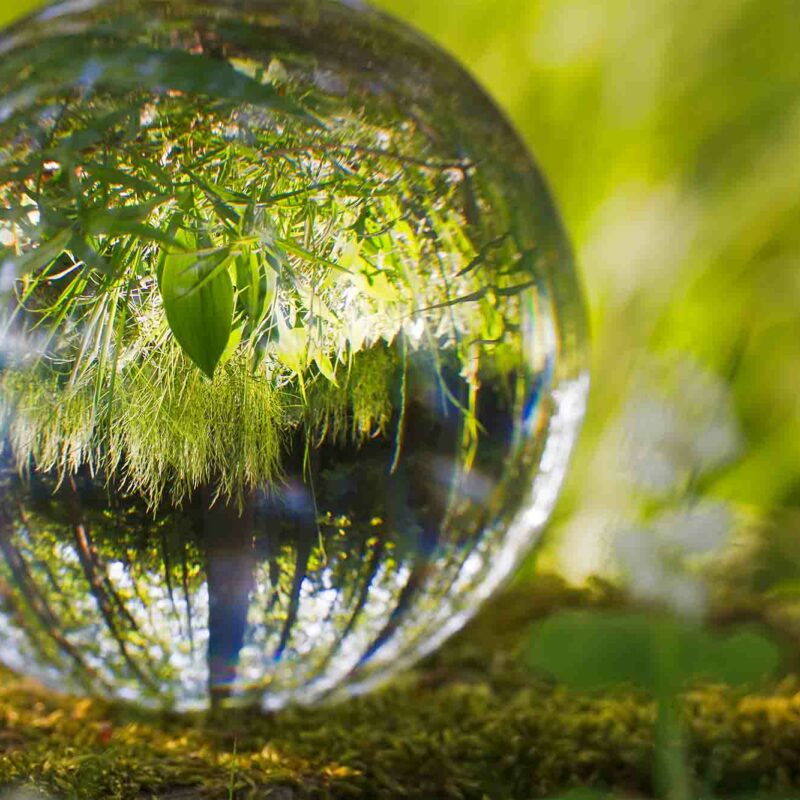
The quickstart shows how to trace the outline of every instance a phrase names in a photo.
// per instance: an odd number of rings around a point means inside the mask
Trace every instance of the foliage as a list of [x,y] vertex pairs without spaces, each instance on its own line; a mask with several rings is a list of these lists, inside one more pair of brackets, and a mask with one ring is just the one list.
[[568,686],[588,691],[606,688],[615,684],[632,684],[656,695],[663,690],[676,691],[693,679],[700,679],[733,685],[756,683],[774,674],[778,663],[778,650],[770,640],[753,630],[742,629],[721,637],[712,635],[695,624],[666,616],[657,617],[643,613],[609,614],[562,612],[551,617],[536,627],[531,636],[529,659],[532,667],[546,670]]
[[[742,436],[740,458],[704,480],[703,493],[732,502],[749,516],[769,520],[774,510],[796,510],[800,455],[800,406],[795,388],[800,378],[800,293],[797,281],[800,162],[795,158],[800,102],[800,56],[792,34],[798,9],[792,0],[707,0],[700,5],[686,0],[653,0],[645,4],[606,0],[459,0],[459,25],[450,24],[448,3],[425,0],[376,0],[379,6],[414,24],[461,59],[501,103],[531,147],[548,178],[576,250],[591,313],[593,389],[587,423],[551,537],[554,564],[576,579],[608,567],[602,540],[616,518],[630,511],[630,484],[616,479],[622,470],[618,451],[600,446],[609,428],[638,391],[636,376],[642,366],[661,371],[661,355],[686,357],[725,383]],[[671,401],[680,409],[690,393],[680,388]]]
[[[402,414],[395,406],[400,378],[396,363],[423,349],[453,351],[472,390],[463,412],[466,438],[475,438],[475,398],[486,342],[514,349],[516,296],[531,285],[516,285],[512,271],[498,268],[515,253],[506,229],[484,249],[498,221],[466,226],[461,184],[470,179],[468,162],[443,162],[424,134],[413,130],[395,109],[342,107],[329,128],[301,107],[325,104],[274,60],[269,70],[240,58],[220,72],[205,54],[149,53],[148,84],[130,87],[111,51],[89,99],[59,93],[83,63],[66,38],[25,53],[41,70],[23,80],[39,80],[54,113],[20,112],[5,124],[0,191],[10,243],[3,262],[17,274],[16,303],[3,334],[15,343],[2,376],[3,414],[18,465],[66,474],[82,467],[122,482],[157,505],[166,486],[177,503],[206,483],[238,503],[249,488],[278,481],[290,439],[308,449],[349,428],[353,440],[386,433],[396,411],[399,455]],[[19,90],[14,63],[5,63],[6,93]],[[510,372],[517,367],[506,352],[506,365],[493,368]],[[431,365],[445,388],[437,355]],[[44,69],[55,58],[60,70]],[[208,380],[193,374],[192,363]]]
[[[707,0],[701,7],[687,0],[654,0],[645,5],[613,0],[459,0],[459,25],[451,25],[449,5],[441,0],[376,0],[376,5],[415,25],[458,57],[498,99],[533,150],[552,187],[583,268],[592,321],[594,389],[587,428],[562,509],[563,522],[579,513],[580,548],[570,539],[561,566],[582,577],[599,563],[576,555],[578,548],[588,553],[602,530],[606,508],[625,506],[627,487],[603,484],[604,505],[591,490],[601,476],[617,473],[616,453],[606,453],[598,465],[598,440],[631,397],[631,376],[654,354],[679,351],[731,384],[735,412],[743,428],[743,457],[709,481],[705,489],[769,520],[773,509],[795,508],[800,461],[800,412],[794,387],[800,374],[796,264],[799,251],[797,191],[800,163],[795,157],[800,91],[800,55],[795,45],[796,6],[793,0]],[[38,0],[11,0],[0,9],[3,23],[41,4]],[[562,524],[553,541],[570,533]]]
[[531,639],[529,658],[532,667],[548,671],[566,685],[587,690],[607,688],[616,684],[631,684],[642,688],[656,699],[657,713],[655,740],[655,782],[660,797],[688,800],[692,795],[685,745],[684,722],[677,706],[679,693],[691,680],[699,677],[731,685],[761,681],[776,670],[779,651],[769,639],[752,630],[738,630],[723,638],[710,635],[695,623],[682,621],[670,616],[648,616],[642,613],[614,614],[562,612],[552,616],[534,629]]

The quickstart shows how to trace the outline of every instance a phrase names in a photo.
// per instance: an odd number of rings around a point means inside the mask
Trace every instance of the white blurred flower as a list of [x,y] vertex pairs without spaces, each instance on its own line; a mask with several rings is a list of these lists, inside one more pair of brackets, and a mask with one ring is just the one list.
[[667,575],[663,587],[662,602],[679,616],[693,618],[700,618],[705,614],[708,604],[708,590],[706,584],[700,577],[688,574],[674,573]]
[[707,606],[708,589],[702,575],[696,567],[698,558],[711,556],[724,546],[733,527],[733,516],[726,505],[710,502],[662,514],[648,527],[632,528],[619,531],[614,538],[614,548],[619,564],[626,576],[631,595],[641,601],[659,603],[684,616],[698,617],[703,615]]
[[275,84],[282,84],[288,82],[289,76],[285,66],[279,59],[273,58],[269,64],[265,77],[268,82]]
[[342,75],[331,69],[318,69],[313,70],[312,80],[316,88],[325,93],[337,96],[344,96],[347,92],[348,88],[346,80]]
[[668,492],[678,484],[680,476],[679,467],[687,460],[678,452],[680,427],[674,409],[666,402],[658,399],[640,396],[630,402],[623,413],[622,422],[625,437],[624,446],[630,480],[639,486],[658,493]]
[[386,148],[390,147],[392,140],[392,134],[387,130],[377,130],[375,133],[375,143],[377,147],[382,148]]
[[623,411],[620,421],[630,480],[640,487],[657,493],[667,493],[679,487],[690,476],[703,474],[720,467],[734,459],[741,449],[742,436],[735,415],[727,383],[687,359],[669,365],[659,364],[653,374],[642,376],[639,387]]
[[231,122],[224,126],[223,133],[223,138],[229,141],[233,141],[242,138],[243,132],[241,128],[237,123]]
[[653,526],[655,536],[663,545],[672,547],[686,557],[694,556],[711,555],[720,550],[727,542],[734,525],[734,519],[728,506],[722,503],[711,501],[665,513],[658,517]]
[[651,598],[652,593],[658,593],[665,576],[664,564],[650,530],[642,528],[631,528],[618,531],[614,540],[614,548],[618,559],[629,580],[632,593],[639,598]]

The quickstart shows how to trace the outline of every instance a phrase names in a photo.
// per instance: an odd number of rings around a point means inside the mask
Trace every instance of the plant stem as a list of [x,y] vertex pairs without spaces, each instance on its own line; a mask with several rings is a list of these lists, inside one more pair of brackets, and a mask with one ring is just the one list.
[[681,671],[680,664],[682,659],[680,638],[674,625],[666,621],[654,625],[652,651],[655,669],[657,714],[655,737],[655,785],[657,797],[667,800],[692,800],[691,779],[688,766],[684,726],[679,697]]

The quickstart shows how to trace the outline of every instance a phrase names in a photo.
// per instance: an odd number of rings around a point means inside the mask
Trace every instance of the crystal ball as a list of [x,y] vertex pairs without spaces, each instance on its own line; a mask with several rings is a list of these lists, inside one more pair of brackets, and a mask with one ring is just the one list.
[[568,243],[542,177],[519,137],[495,105],[455,61],[405,25],[360,3],[331,0],[81,0],[51,4],[0,35],[0,664],[61,689],[179,710],[237,703],[269,709],[365,691],[432,650],[465,623],[529,552],[553,507],[584,410],[587,389],[585,316]]

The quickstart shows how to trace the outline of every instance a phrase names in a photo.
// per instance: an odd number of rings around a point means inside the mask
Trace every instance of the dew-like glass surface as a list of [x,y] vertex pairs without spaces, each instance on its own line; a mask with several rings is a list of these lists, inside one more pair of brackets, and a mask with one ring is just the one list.
[[0,423],[0,662],[62,688],[181,708],[236,701],[270,708],[368,688],[429,651],[462,625],[531,547],[553,504],[583,411],[586,389],[583,311],[567,244],[545,187],[524,147],[492,103],[455,62],[396,21],[350,1],[75,0],[55,5],[0,35]]

